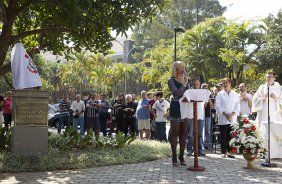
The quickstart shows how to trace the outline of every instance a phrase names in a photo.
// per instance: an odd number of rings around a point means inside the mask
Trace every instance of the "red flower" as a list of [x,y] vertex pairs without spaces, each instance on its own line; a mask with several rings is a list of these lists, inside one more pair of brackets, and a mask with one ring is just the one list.
[[253,125],[251,128],[252,131],[255,131],[256,130],[256,126]]
[[237,151],[237,149],[236,148],[232,148],[231,151],[232,153],[236,153]]
[[232,132],[232,136],[233,138],[237,137],[237,132]]
[[243,153],[247,154],[245,153],[248,153],[248,151],[249,150],[245,149],[244,148]]
[[247,134],[249,130],[248,128],[244,128],[244,133]]
[[248,124],[249,122],[248,118],[244,118],[243,121],[245,124]]

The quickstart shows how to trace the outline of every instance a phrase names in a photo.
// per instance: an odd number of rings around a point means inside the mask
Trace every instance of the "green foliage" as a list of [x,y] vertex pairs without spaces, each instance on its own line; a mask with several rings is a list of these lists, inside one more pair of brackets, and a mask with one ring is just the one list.
[[[280,40],[276,35],[280,33],[280,29],[278,25],[281,15],[279,14],[278,18],[270,17],[266,26],[256,21],[251,21],[239,22],[227,20],[223,17],[212,18],[200,23],[177,37],[177,55],[179,59],[185,62],[187,66],[188,74],[191,78],[196,77],[200,77],[203,82],[207,82],[210,86],[214,86],[221,79],[225,77],[230,77],[234,88],[240,83],[244,82],[248,84],[248,89],[256,89],[261,82],[261,73],[264,73],[266,69],[274,68],[277,73],[281,76],[280,63]],[[68,62],[59,64],[58,76],[61,80],[60,86],[69,86],[79,92],[94,90],[100,93],[106,93],[111,92],[114,96],[125,91],[123,90],[125,78],[127,78],[127,86],[131,86],[127,92],[138,92],[145,89],[152,90],[162,89],[167,99],[170,92],[167,85],[167,81],[171,74],[170,73],[174,47],[172,38],[168,40],[160,40],[157,47],[146,49],[142,58],[142,62],[133,64],[119,63],[113,63],[108,58],[100,54],[93,54],[88,51],[84,51],[69,55]]]
[[126,135],[128,136],[123,136],[122,132],[119,131],[116,135],[115,137],[116,141],[115,143],[119,149],[120,148],[125,147],[125,145],[128,145],[136,139],[136,138],[135,134],[134,136],[130,136]]
[[112,65],[112,61],[108,58],[104,57],[101,53],[95,54],[91,53],[88,51],[83,51],[79,53],[76,52],[68,56],[67,63],[63,63],[59,65],[58,75],[61,80],[61,85],[77,89],[75,90],[79,92],[84,91],[88,91],[94,88],[97,92],[101,93],[106,93],[111,85],[111,78],[108,77],[108,68]]
[[90,149],[94,147],[97,148],[103,148],[107,147],[114,148],[122,148],[129,145],[131,143],[136,139],[136,136],[125,136],[120,132],[117,133],[116,136],[112,137],[96,137],[96,139],[95,140],[93,136],[93,132],[91,129],[86,132],[88,133],[84,136],[81,136],[74,128],[72,125],[70,128],[68,128],[61,134],[56,135],[49,132],[48,134],[49,138],[49,143],[50,147],[64,151],[69,150],[77,150]]
[[[226,8],[221,6],[218,0],[211,1],[207,0],[169,0],[169,4],[165,7],[164,11],[158,13],[156,17],[150,22],[143,21],[142,23],[135,26],[134,30],[133,39],[135,40],[135,44],[138,46],[142,45],[146,48],[150,48],[154,47],[158,45],[161,39],[165,39],[167,40],[173,38],[174,34],[173,27],[181,27],[185,30],[191,29],[195,25],[203,21],[207,18],[217,17],[222,15]],[[138,58],[140,60],[142,59]]]
[[150,87],[150,88],[157,89],[162,89],[165,94],[166,97],[168,97],[169,90],[167,84],[168,78],[170,77],[171,71],[170,73],[172,63],[171,58],[173,51],[172,47],[171,46],[171,42],[166,42],[165,40],[161,40],[160,45],[154,48],[150,49],[148,49],[146,53],[145,58],[142,62],[142,64],[144,68],[142,78],[143,81],[147,83]]
[[107,147],[116,148],[122,148],[129,145],[131,143],[136,139],[136,136],[125,136],[120,132],[119,132],[113,137],[99,137],[99,138],[95,140],[96,145],[96,148],[103,148]]
[[[186,63],[188,74],[191,78],[196,77],[200,77],[203,82],[207,82],[212,86],[216,84],[221,79],[225,77],[230,77],[234,88],[240,83],[244,82],[248,84],[248,89],[256,89],[261,82],[263,82],[261,74],[268,69],[274,69],[278,75],[278,80],[282,78],[281,53],[281,27],[280,25],[282,14],[281,12],[276,16],[270,16],[264,20],[265,25],[260,22],[252,21],[239,22],[226,20],[225,18],[221,17],[212,18],[198,24],[184,33],[177,36],[177,54],[178,58]],[[145,50],[144,55],[138,50],[138,54],[142,56],[142,62],[133,64],[119,63],[114,63],[106,56],[99,53],[95,54],[85,50],[69,54],[65,63],[50,63],[42,60],[42,58],[36,55],[33,58],[42,74],[44,89],[59,91],[68,87],[70,91],[82,93],[95,90],[99,93],[110,93],[114,96],[124,91],[125,79],[127,79],[127,93],[138,93],[146,88],[149,91],[160,89],[164,91],[165,97],[168,98],[170,94],[167,84],[167,79],[171,76],[170,72],[174,48],[172,39],[158,41],[158,46],[151,48]]]
[[22,42],[29,52],[38,46],[41,51],[52,51],[56,54],[73,50],[78,51],[85,49],[89,50],[93,52],[107,53],[111,46],[112,36],[111,31],[116,31],[117,35],[122,34],[126,35],[126,31],[137,23],[144,19],[151,19],[156,13],[160,9],[166,4],[167,0],[142,0],[134,1],[130,0],[116,1],[101,0],[93,1],[88,0],[84,1],[70,0],[66,0],[62,1],[58,0],[54,1],[49,0],[43,1],[24,1],[4,0],[1,4],[5,10],[1,15],[0,24],[0,72],[3,76],[8,70],[2,66],[9,47],[18,42]]
[[263,36],[262,32],[264,32],[265,28],[261,23],[253,21],[252,24],[249,20],[242,23],[232,22],[224,26],[224,32],[222,35],[222,39],[225,44],[225,47],[220,49],[220,53],[219,55],[222,61],[226,63],[229,69],[228,76],[234,81],[233,86],[238,85],[242,82],[247,80],[243,78],[245,68],[251,64],[255,63],[253,56],[258,52],[263,44],[262,36]]
[[280,10],[277,15],[278,16],[270,15],[263,20],[263,21],[267,27],[266,32],[263,37],[264,41],[265,42],[260,51],[255,55],[258,59],[258,67],[256,71],[258,73],[264,72],[270,69],[274,70],[278,76],[277,80],[281,83],[282,83],[282,48],[281,50],[282,41],[281,37],[282,33],[282,10]]
[[66,129],[61,135],[55,135],[53,136],[50,132],[49,135],[49,143],[51,147],[57,148],[61,150],[67,150],[80,149],[84,149],[88,147],[94,146],[93,131],[92,133],[90,129],[87,133],[87,135],[83,136],[79,135],[79,133],[75,130],[73,126],[70,126],[72,127]]
[[12,146],[11,145],[12,129],[10,128],[9,127],[7,131],[7,128],[4,127],[0,129],[0,150],[3,150],[8,149]]
[[48,154],[44,155],[27,155],[17,154],[10,152],[0,152],[0,172],[11,172],[46,171],[62,170],[79,169],[103,166],[112,165],[116,165],[129,164],[150,161],[169,157],[171,153],[170,147],[168,143],[161,143],[157,141],[146,141],[136,140],[129,145],[122,148],[114,149],[111,147],[102,147],[98,149],[93,147],[89,147],[89,149],[75,150],[66,150],[62,151],[49,146],[49,150]]
[[197,77],[201,77],[204,82],[208,82],[209,78],[223,78],[226,72],[225,64],[224,64],[219,56],[219,50],[224,47],[224,43],[222,39],[222,36],[226,22],[225,18],[221,17],[214,18],[208,19],[204,22],[202,22],[184,33],[184,36],[179,36],[178,43],[179,53],[177,53],[183,61],[187,64],[188,74],[191,78]]

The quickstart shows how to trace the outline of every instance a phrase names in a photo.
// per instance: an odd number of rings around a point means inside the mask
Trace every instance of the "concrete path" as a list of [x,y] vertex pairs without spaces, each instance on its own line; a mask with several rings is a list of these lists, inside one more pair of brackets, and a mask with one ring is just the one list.
[[[246,165],[246,161],[241,156],[237,156],[236,159],[232,159],[228,158],[222,159],[219,154],[207,154],[208,156],[199,158],[199,163],[207,169],[203,172],[195,172],[187,171],[186,167],[182,166],[176,167],[172,167],[170,159],[165,159],[143,163],[124,165],[108,166],[104,167],[76,170],[57,171],[47,172],[14,173],[10,174],[0,174],[0,183],[10,184],[13,183],[40,184],[39,183],[93,183],[97,184],[100,183],[177,183],[188,183],[190,184],[203,183],[207,184],[212,183],[228,183],[232,184],[237,183],[241,184],[250,183],[282,183],[282,159],[271,161],[278,164],[278,168],[269,168],[261,167],[260,164],[262,160],[253,161],[258,168],[258,169],[254,171],[245,170],[242,167]],[[191,157],[186,159],[188,166],[193,165],[193,158]]]

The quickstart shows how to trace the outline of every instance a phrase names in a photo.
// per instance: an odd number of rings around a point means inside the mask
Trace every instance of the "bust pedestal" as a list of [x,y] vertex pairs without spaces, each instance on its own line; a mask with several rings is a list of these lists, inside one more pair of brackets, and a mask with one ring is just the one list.
[[12,136],[12,151],[16,153],[30,154],[41,153],[48,153],[48,110],[49,92],[41,90],[13,90],[12,102],[13,112],[13,117],[15,126],[13,127]]

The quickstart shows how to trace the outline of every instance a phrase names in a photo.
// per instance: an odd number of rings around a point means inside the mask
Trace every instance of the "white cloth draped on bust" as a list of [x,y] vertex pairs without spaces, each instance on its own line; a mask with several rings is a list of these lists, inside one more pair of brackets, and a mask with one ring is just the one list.
[[[193,102],[190,101],[202,101],[197,103],[197,119],[199,120],[203,120],[205,115],[204,112],[204,105],[209,102],[210,92],[209,90],[203,89],[190,89],[186,90],[182,97],[179,100],[180,105],[181,119],[189,118],[187,119],[193,119]],[[187,98],[188,102],[182,102],[184,98]]]
[[[252,112],[257,112],[256,124],[257,123],[259,128],[261,128],[261,121],[267,121],[268,119],[268,99],[267,95],[268,93],[267,84],[262,84],[258,89],[253,98]],[[269,95],[273,94],[277,97],[274,99],[269,96],[269,109],[270,121],[282,121],[281,111],[282,99],[282,89],[278,82],[274,82],[274,84],[269,86]]]

